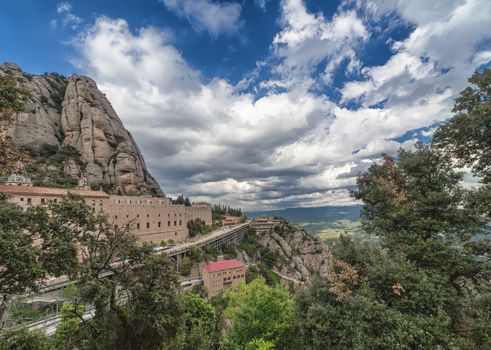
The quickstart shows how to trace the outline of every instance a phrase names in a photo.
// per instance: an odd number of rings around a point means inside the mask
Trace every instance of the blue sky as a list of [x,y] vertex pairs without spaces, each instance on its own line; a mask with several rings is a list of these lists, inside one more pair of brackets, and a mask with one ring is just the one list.
[[207,0],[53,1],[5,0],[0,3],[0,61],[15,62],[29,73],[58,72],[68,76],[73,73],[90,75],[113,104],[120,117],[136,139],[151,171],[166,192],[172,195],[183,192],[199,199],[218,201],[251,209],[350,204],[349,189],[354,186],[356,176],[384,153],[394,154],[399,147],[411,148],[416,140],[429,141],[436,125],[450,117],[453,101],[472,73],[489,65],[491,58],[491,2],[486,0],[391,0],[343,1],[259,0],[227,1]]

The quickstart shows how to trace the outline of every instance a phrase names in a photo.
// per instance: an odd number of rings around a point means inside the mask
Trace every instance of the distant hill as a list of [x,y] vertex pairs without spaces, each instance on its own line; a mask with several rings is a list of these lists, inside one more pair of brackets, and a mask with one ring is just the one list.
[[287,219],[293,223],[304,228],[309,232],[318,236],[328,241],[337,239],[341,233],[348,232],[362,239],[366,238],[361,227],[360,214],[362,207],[361,205],[355,205],[351,206],[332,206],[312,207],[304,208],[300,207],[283,209],[279,210],[265,211],[247,212],[246,214],[250,219],[259,216],[275,216]]

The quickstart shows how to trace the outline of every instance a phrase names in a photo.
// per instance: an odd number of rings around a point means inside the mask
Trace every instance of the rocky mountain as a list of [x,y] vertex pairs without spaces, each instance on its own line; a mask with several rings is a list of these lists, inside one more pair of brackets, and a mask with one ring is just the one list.
[[254,234],[246,236],[243,243],[237,248],[237,258],[250,266],[256,266],[259,273],[264,274],[268,269],[280,276],[285,280],[294,282],[295,284],[309,281],[313,277],[326,275],[330,270],[332,266],[332,255],[329,247],[325,244],[323,240],[310,234],[303,229],[289,223],[285,219],[280,226],[270,233]]
[[[46,73],[42,75],[33,75],[23,72],[19,66],[11,63],[5,63],[0,66],[0,74],[10,73],[14,75],[18,83],[27,90],[30,95],[24,112],[17,114],[8,134],[15,142],[25,147],[31,154],[37,163],[30,167],[30,175],[34,175],[34,184],[41,185],[71,186],[84,176],[92,187],[102,187],[110,192],[131,195],[150,193],[156,195],[164,195],[157,183],[147,170],[143,157],[130,133],[124,127],[122,122],[105,96],[97,87],[96,83],[89,77],[74,75],[68,78],[55,73]],[[64,176],[61,182],[60,173]]]

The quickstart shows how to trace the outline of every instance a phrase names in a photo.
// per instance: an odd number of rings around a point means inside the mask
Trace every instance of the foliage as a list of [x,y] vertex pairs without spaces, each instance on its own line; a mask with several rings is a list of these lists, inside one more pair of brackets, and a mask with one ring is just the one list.
[[84,306],[79,305],[75,305],[66,301],[62,306],[61,311],[61,321],[56,330],[53,340],[52,348],[53,350],[62,349],[72,349],[78,339],[73,339],[75,338],[80,327],[80,320],[79,316],[83,314],[85,310]]
[[245,350],[267,350],[274,349],[274,344],[271,342],[260,338],[258,339],[254,339],[249,342],[246,346]]
[[228,300],[227,307],[224,312],[224,316],[230,319],[231,325],[228,330],[221,346],[225,349],[244,349],[252,340],[260,338],[270,342],[280,349],[288,348],[289,340],[289,332],[291,328],[293,312],[292,303],[286,290],[282,287],[268,287],[263,278],[258,278],[247,285],[241,283],[225,293]]
[[435,133],[433,142],[436,147],[457,159],[460,166],[470,166],[475,174],[482,177],[484,183],[491,184],[491,138],[491,69],[486,69],[481,73],[474,73],[469,81],[473,86],[468,87],[461,92],[452,111],[456,114],[449,122],[441,126]]
[[[50,268],[55,265],[63,267],[65,262],[58,260],[60,247],[55,245],[42,247],[33,243],[42,233],[41,228],[54,220],[50,220],[45,209],[41,208],[29,208],[24,212],[19,206],[9,203],[5,195],[0,194],[0,293],[1,297],[0,312],[0,320],[12,294],[23,292],[27,289],[37,289],[36,281],[42,278],[48,273],[55,275],[60,271]],[[54,259],[47,265],[44,257],[51,254]]]
[[183,205],[187,206],[191,206],[192,205],[188,197],[184,197],[184,196],[182,193],[176,200],[172,200],[172,204]]
[[485,222],[479,212],[468,206],[469,193],[459,185],[463,175],[455,172],[449,158],[434,151],[427,146],[417,145],[415,152],[400,150],[398,160],[386,156],[382,164],[373,164],[366,173],[357,179],[358,189],[353,195],[358,199],[362,199],[365,205],[362,211],[363,226],[367,232],[381,237],[385,246],[394,251],[404,252],[410,260],[415,261],[421,267],[438,269],[448,271],[466,267],[470,262],[457,250],[451,248],[451,244],[464,241],[482,228]]
[[77,187],[78,179],[64,173],[62,167],[70,161],[78,164],[81,170],[84,170],[86,165],[82,160],[82,156],[76,148],[68,145],[64,145],[60,147],[48,144],[43,144],[40,148],[30,147],[25,147],[25,151],[34,161],[34,163],[26,167],[26,170],[31,177],[34,185],[59,188],[72,188]]
[[187,227],[189,232],[189,236],[192,238],[200,234],[206,234],[212,231],[212,228],[206,225],[205,221],[199,218],[195,218],[197,219],[191,220],[187,223]]
[[184,320],[185,318],[183,333],[184,333],[182,345],[181,349],[186,350],[206,350],[214,348],[217,342],[216,323],[216,317],[215,310],[211,304],[205,299],[192,293],[185,293],[180,298],[182,302],[184,310]]
[[212,217],[213,221],[217,220],[221,220],[225,215],[240,217],[243,215],[242,210],[239,208],[232,208],[229,206],[221,205],[217,204],[219,205],[213,205],[212,208]]
[[29,331],[25,329],[21,329],[21,330],[6,334],[0,337],[0,350],[48,350],[50,346],[49,338],[43,333],[39,331]]

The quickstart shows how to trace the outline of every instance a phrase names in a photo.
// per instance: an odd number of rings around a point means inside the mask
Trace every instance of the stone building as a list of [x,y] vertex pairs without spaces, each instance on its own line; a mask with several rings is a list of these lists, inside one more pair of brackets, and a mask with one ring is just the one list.
[[192,206],[176,205],[172,204],[169,198],[144,196],[127,196],[109,195],[102,191],[75,189],[66,189],[20,186],[0,185],[0,193],[7,193],[10,197],[10,201],[25,209],[32,206],[46,205],[51,202],[55,203],[72,193],[82,197],[94,213],[104,213],[114,228],[122,228],[128,226],[141,242],[152,242],[158,244],[162,241],[172,240],[176,242],[184,241],[188,236],[187,222],[200,217],[208,226],[212,224],[211,204],[201,203]]
[[240,223],[241,219],[241,217],[226,215],[225,215],[222,220],[222,224],[225,225],[235,225]]
[[224,260],[205,264],[201,266],[201,274],[204,286],[207,292],[208,298],[211,298],[241,282],[245,282],[245,277],[246,269],[244,263],[236,259],[232,260]]
[[269,217],[259,217],[257,218],[256,218],[252,221],[250,226],[256,230],[256,233],[267,233],[273,231],[275,227],[279,226],[281,224],[281,220],[280,219],[276,219]]

